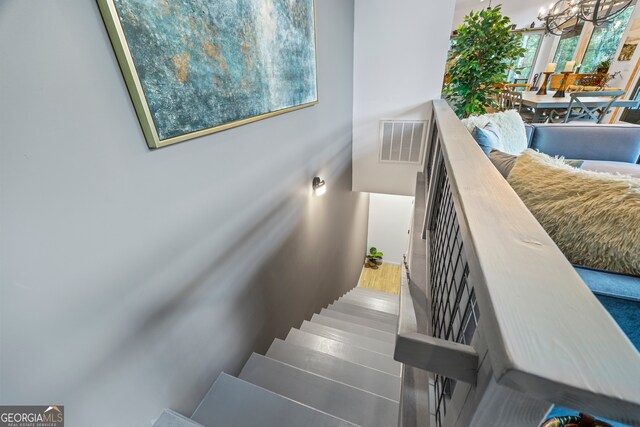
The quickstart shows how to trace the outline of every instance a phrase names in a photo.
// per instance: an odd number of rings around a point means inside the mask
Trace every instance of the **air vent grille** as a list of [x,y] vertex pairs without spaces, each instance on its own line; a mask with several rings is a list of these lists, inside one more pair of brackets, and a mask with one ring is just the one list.
[[427,121],[407,120],[385,120],[380,122],[380,162],[385,163],[400,163],[421,164],[423,156],[423,144],[427,127]]

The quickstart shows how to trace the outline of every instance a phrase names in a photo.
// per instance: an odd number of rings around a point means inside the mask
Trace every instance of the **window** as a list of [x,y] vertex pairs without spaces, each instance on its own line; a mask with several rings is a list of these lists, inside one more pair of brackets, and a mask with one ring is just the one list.
[[556,70],[561,72],[565,68],[566,62],[573,59],[581,34],[583,28],[583,24],[577,24],[579,25],[574,25],[572,29],[564,33],[561,37],[552,62],[557,64]]
[[526,49],[524,56],[519,58],[513,67],[521,70],[518,71],[510,70],[507,77],[507,82],[514,82],[515,79],[524,79],[528,80],[529,77],[537,56],[538,50],[542,36],[540,33],[522,33],[522,42],[521,46]]
[[627,26],[629,20],[633,11],[634,6],[630,6],[610,23],[604,24],[594,29],[582,62],[581,72],[588,73],[592,73],[596,71],[599,65],[603,62],[612,60]]

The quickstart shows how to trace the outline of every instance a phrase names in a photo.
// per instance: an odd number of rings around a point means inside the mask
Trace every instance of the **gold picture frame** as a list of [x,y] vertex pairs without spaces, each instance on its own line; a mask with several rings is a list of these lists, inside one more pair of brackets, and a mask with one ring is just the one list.
[[[317,51],[317,44],[316,7],[315,0],[308,0],[311,4],[311,16],[302,16],[301,20],[305,17],[312,27],[312,43],[313,57],[309,61],[313,69],[307,69],[306,80],[294,88],[303,86],[313,98],[308,101],[265,112],[248,117],[243,117],[223,123],[217,123],[211,126],[175,135],[164,135],[158,130],[157,114],[154,121],[154,113],[145,93],[145,83],[139,74],[133,54],[123,26],[123,20],[115,4],[116,0],[97,0],[98,5],[132,101],[146,141],[149,148],[158,148],[243,125],[308,107],[318,104]],[[127,16],[133,21],[139,22],[130,12]],[[169,7],[167,2],[158,2],[159,6],[165,5]],[[311,74],[313,78],[313,88],[309,83]],[[214,53],[220,53],[221,49],[215,47]],[[272,4],[280,0],[266,0]],[[125,3],[130,0],[121,0]],[[235,105],[230,102],[231,108]],[[164,64],[169,64],[165,59]],[[178,7],[188,7],[183,5]]]

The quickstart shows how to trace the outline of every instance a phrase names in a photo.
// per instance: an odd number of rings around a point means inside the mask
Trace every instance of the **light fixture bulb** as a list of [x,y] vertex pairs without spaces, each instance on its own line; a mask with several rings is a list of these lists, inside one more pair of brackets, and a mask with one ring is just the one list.
[[327,189],[326,182],[319,177],[314,177],[312,183],[312,187],[316,195],[317,196],[321,196],[326,193]]

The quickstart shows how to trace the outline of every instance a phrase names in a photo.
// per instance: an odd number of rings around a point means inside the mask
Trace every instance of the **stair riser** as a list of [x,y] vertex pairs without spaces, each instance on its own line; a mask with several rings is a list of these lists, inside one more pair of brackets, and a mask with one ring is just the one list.
[[320,314],[330,317],[345,321],[386,332],[395,334],[397,327],[394,325],[387,323],[373,321],[369,319],[364,318],[357,316],[346,314],[342,312],[330,309],[322,309]]
[[[361,426],[382,427],[388,427],[396,424],[398,417],[398,403],[364,391],[296,368],[266,357],[254,354],[245,365],[241,373],[240,378],[306,405]],[[285,425],[295,425],[289,423]]]
[[385,302],[374,298],[356,296],[346,295],[341,298],[337,301],[345,302],[350,304],[357,305],[362,307],[379,311],[390,314],[396,316],[398,315],[398,303]]
[[393,334],[375,329],[330,317],[318,314],[314,314],[311,320],[312,323],[316,323],[342,330],[375,339],[395,345],[396,336]]
[[286,337],[285,342],[319,351],[333,356],[396,376],[400,376],[400,363],[395,361],[390,357],[347,344],[301,331],[293,328]]
[[393,357],[395,349],[395,344],[386,343],[378,340],[361,336],[330,327],[309,322],[304,321],[300,328],[303,331],[362,348],[378,353]]
[[394,325],[397,323],[397,316],[361,307],[341,301],[337,301],[327,307],[344,313],[366,318],[371,320]]
[[306,348],[290,344],[280,340],[275,340],[266,355],[271,358],[296,367],[375,394],[399,402],[400,394],[400,378],[353,363],[330,355]]
[[378,291],[374,291],[369,289],[363,288],[355,288],[350,291],[346,294],[355,295],[365,295],[371,297],[377,298],[383,300],[392,302],[398,300],[398,295],[394,295]]
[[272,427],[295,426],[348,427],[356,427],[351,423],[301,404],[278,394],[242,380],[225,374],[221,374],[193,414],[192,419],[205,427]]

